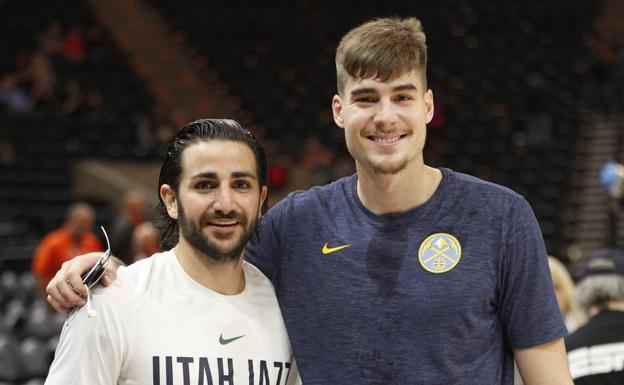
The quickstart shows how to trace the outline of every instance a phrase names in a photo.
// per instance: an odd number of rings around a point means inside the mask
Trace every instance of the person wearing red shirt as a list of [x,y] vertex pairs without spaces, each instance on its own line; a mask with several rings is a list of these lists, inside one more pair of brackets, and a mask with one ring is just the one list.
[[37,277],[42,293],[45,293],[45,289],[49,281],[53,278],[57,271],[65,261],[69,260],[75,256],[94,251],[98,251],[102,250],[102,246],[99,240],[91,231],[95,219],[95,215],[92,208],[88,205],[84,203],[75,203],[69,207],[64,225],[48,234],[39,242],[33,258],[32,267],[33,274]]

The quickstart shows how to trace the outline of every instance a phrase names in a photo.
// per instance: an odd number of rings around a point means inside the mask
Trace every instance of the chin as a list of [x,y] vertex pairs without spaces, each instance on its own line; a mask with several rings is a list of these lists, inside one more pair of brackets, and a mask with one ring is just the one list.
[[405,169],[407,165],[406,161],[399,161],[395,162],[379,162],[375,163],[375,162],[369,164],[374,173],[380,175],[392,175],[396,174]]

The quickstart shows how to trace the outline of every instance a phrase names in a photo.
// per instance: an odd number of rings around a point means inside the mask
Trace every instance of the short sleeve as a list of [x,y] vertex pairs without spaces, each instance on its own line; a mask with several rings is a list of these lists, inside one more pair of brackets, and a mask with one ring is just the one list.
[[501,287],[500,314],[506,334],[507,339],[512,349],[523,349],[550,342],[567,334],[556,299],[549,270],[546,252],[541,231],[531,208],[526,200],[522,198],[518,198],[511,207],[506,223],[506,236],[501,276]]
[[89,317],[87,306],[80,308],[74,315],[69,317],[64,326],[61,335],[45,385],[90,384],[113,385],[118,383],[126,351],[128,334],[127,328],[132,322],[122,322],[119,315],[129,316],[128,300],[118,294],[123,291],[121,287],[112,287],[103,289],[98,289],[99,293],[92,295],[92,305],[97,314],[93,317]]

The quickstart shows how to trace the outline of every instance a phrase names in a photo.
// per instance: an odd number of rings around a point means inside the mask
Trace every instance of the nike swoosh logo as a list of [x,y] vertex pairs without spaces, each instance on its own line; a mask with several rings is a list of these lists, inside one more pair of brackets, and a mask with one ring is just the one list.
[[328,247],[327,243],[323,245],[322,252],[324,254],[328,254],[341,250],[350,246],[352,246],[350,244],[334,247]]
[[222,335],[220,335],[219,342],[222,345],[226,345],[239,339],[244,337],[244,335],[227,339],[224,339]]

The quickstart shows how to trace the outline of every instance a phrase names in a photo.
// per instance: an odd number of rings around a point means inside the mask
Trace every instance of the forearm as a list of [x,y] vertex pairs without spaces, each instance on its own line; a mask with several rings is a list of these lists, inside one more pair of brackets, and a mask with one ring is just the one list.
[[526,349],[519,349],[514,351],[515,358],[521,375],[525,385],[573,385],[569,371],[567,358],[563,338],[551,342]]

